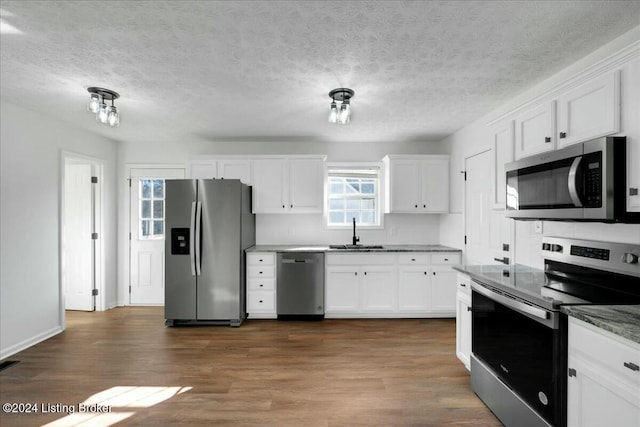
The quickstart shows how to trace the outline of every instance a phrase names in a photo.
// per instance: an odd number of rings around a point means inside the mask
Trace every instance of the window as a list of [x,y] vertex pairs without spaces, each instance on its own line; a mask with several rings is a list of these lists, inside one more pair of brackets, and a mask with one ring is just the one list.
[[377,227],[381,225],[381,215],[379,193],[379,176],[380,166],[359,167],[355,166],[348,167],[343,165],[329,165],[328,170],[327,213],[327,224],[331,227],[350,226],[355,217],[357,225]]
[[142,239],[160,239],[164,238],[164,189],[165,183],[163,179],[143,179],[139,180],[139,238]]

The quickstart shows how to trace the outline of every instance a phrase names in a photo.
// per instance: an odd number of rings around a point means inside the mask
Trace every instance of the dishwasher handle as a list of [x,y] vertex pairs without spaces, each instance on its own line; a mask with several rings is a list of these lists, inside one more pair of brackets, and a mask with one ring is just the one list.
[[288,264],[289,263],[317,263],[318,261],[314,259],[282,259],[281,262],[284,263]]

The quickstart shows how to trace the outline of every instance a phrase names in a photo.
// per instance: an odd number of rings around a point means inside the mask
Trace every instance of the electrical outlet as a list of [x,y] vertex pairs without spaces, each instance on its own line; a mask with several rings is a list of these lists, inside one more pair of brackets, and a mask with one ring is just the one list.
[[543,230],[543,222],[541,221],[535,221],[534,224],[534,233],[538,234],[542,234]]

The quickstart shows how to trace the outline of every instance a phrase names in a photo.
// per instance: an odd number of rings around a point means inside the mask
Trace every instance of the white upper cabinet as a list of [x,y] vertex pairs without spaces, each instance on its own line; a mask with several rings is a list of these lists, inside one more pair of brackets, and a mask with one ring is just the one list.
[[292,158],[288,160],[289,166],[289,207],[292,212],[299,213],[317,213],[323,211],[324,184],[324,158]]
[[602,75],[566,92],[558,98],[558,147],[561,148],[566,146],[602,136],[617,133],[620,128],[620,71],[616,70]]
[[281,158],[257,158],[253,160],[253,213],[321,213],[323,209],[324,179],[324,157],[283,157]]
[[405,156],[390,155],[383,159],[386,171],[385,202],[385,213],[445,213],[449,211],[449,156],[443,155],[427,155]]
[[252,193],[253,197],[253,213],[281,213],[287,211],[286,204],[289,200],[285,200],[285,178],[286,158],[266,158],[264,159],[255,159],[253,162],[253,177],[255,182]]
[[193,179],[239,179],[247,185],[251,185],[251,160],[247,158],[202,158],[189,161],[189,177]]
[[494,209],[504,209],[505,205],[506,185],[505,164],[514,160],[513,154],[514,146],[514,120],[509,120],[492,127],[492,134],[493,139],[492,147],[494,166],[493,187],[492,185],[493,195],[493,205]]
[[622,82],[624,89],[621,94],[622,100],[621,104],[625,107],[622,113],[622,124],[621,135],[627,136],[627,210],[631,212],[640,212],[640,166],[640,123],[640,59],[637,59],[623,66],[622,73]]
[[556,145],[555,131],[556,127],[556,119],[555,115],[556,105],[555,101],[546,101],[520,113],[516,119],[516,133],[515,158],[517,159],[544,152],[554,150]]
[[248,185],[252,184],[251,175],[251,160],[229,159],[218,159],[217,169],[218,179],[238,179],[242,182]]

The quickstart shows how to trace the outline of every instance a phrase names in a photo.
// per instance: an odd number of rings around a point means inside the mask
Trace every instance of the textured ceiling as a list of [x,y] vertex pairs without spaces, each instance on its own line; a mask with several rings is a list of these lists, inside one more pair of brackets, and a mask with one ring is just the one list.
[[[2,19],[22,33],[1,34],[1,99],[37,110],[119,141],[371,141],[436,141],[478,118],[520,92],[551,75],[623,33],[640,24],[640,1],[447,1],[443,2],[397,1],[57,1],[1,1]],[[116,102],[122,113],[121,127],[114,129],[96,123],[85,109],[88,86],[100,86],[118,91],[122,98]],[[346,126],[328,124],[329,90],[340,86],[354,89],[352,123]]]

